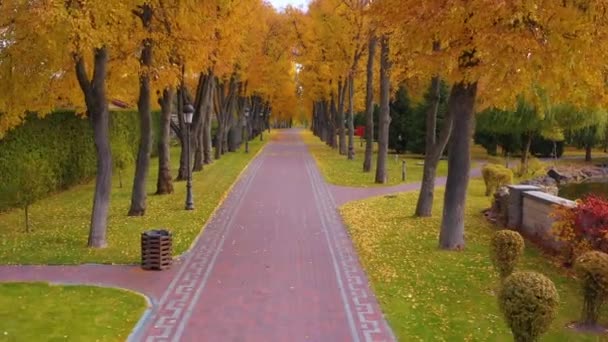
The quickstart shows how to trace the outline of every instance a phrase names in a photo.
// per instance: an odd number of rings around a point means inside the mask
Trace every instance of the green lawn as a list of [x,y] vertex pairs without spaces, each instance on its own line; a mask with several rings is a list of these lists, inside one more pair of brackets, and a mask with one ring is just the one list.
[[[438,190],[433,218],[412,218],[418,193],[405,193],[393,198],[381,197],[350,203],[341,208],[341,212],[348,226],[363,265],[392,328],[401,341],[513,341],[510,332],[504,323],[498,309],[495,292],[499,280],[492,267],[488,254],[489,239],[494,227],[485,220],[480,212],[491,204],[489,198],[484,196],[484,186],[482,181],[474,180],[471,184],[467,205],[466,230],[467,249],[461,252],[447,252],[438,250],[437,241],[443,195],[443,191]],[[565,328],[566,324],[578,318],[581,306],[576,281],[566,275],[565,271],[546,259],[532,246],[528,246],[521,268],[539,271],[550,277],[557,285],[562,300],[558,317],[544,341],[596,341],[608,339],[592,335],[576,334]],[[606,314],[603,323],[608,323]]]
[[[359,137],[355,139],[355,146],[356,152],[354,160],[348,160],[346,156],[340,155],[337,150],[332,149],[316,137],[309,130],[304,130],[301,135],[308,146],[327,182],[337,185],[362,187],[383,186],[375,183],[375,179],[376,153],[374,153],[372,172],[366,173],[362,172],[365,147],[361,145]],[[406,183],[417,182],[421,181],[423,169],[423,157],[411,155],[403,156],[391,155],[388,156],[387,164],[388,170],[388,182],[385,186],[396,185],[403,183],[401,174],[402,170],[402,161],[406,160]],[[438,168],[438,176],[445,176],[447,173],[447,161],[441,161]]]
[[125,341],[145,310],[147,305],[143,297],[134,293],[122,290],[84,286],[56,286],[40,283],[7,283],[0,285],[0,341]]
[[[585,149],[580,149],[570,146],[565,146],[563,156],[556,161],[554,161],[550,158],[541,158],[544,160],[544,164],[550,167],[555,165],[559,166],[563,166],[587,164],[584,159],[585,153]],[[500,155],[496,156],[489,156],[484,148],[479,145],[474,145],[471,150],[472,160],[487,161],[503,165],[506,165],[506,158]],[[592,154],[592,164],[608,162],[608,154],[604,152],[602,148],[594,148]],[[520,155],[517,154],[509,157],[509,163],[513,169],[520,163]],[[537,159],[533,155],[532,158]]]
[[[86,248],[94,187],[94,181],[78,186],[40,201],[31,207],[30,212],[33,232],[25,234],[23,210],[14,210],[0,214],[0,264],[69,264],[92,263],[137,263],[140,259],[140,235],[142,231],[154,228],[168,228],[174,233],[174,254],[180,254],[188,249],[203,226],[244,168],[265,143],[257,140],[250,143],[250,153],[246,154],[241,151],[227,154],[201,172],[193,174],[193,190],[196,210],[190,212],[184,210],[185,193],[186,182],[174,183],[175,193],[167,196],[155,196],[157,176],[157,160],[153,159],[147,185],[149,194],[146,217],[127,217],[131,195],[133,170],[127,170],[123,176],[123,188],[119,188],[117,174],[114,178],[108,232],[108,248],[96,250]],[[173,148],[171,158],[174,169],[172,175],[176,176],[180,151]]]
[[[583,157],[586,153],[585,149],[581,149],[574,147],[570,146],[566,146],[564,149],[564,156],[578,156]],[[597,147],[592,149],[592,157],[596,157],[606,158],[608,155],[604,150],[604,149],[600,147]]]

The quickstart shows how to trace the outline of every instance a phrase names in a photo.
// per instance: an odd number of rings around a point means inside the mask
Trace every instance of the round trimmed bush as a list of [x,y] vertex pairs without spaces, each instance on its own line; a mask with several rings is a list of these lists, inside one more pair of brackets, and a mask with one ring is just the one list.
[[491,239],[490,246],[490,254],[493,265],[503,279],[512,274],[519,260],[523,253],[525,245],[523,237],[518,232],[510,230],[501,230],[494,233]]
[[556,315],[559,303],[559,295],[553,282],[548,278],[541,274],[533,272],[516,272],[504,280],[498,297],[499,305],[507,324],[511,330],[515,341],[520,342],[528,342],[537,341],[542,334],[546,332],[549,328]]
[[602,306],[608,296],[608,254],[597,251],[592,251],[582,255],[576,260],[575,267],[580,279],[583,298],[582,321],[582,325],[590,327],[596,326],[598,321]]

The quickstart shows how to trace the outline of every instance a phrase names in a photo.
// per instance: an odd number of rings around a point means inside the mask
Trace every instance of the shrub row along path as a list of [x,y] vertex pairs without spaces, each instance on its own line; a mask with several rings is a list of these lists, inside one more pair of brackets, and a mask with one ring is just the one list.
[[[329,186],[323,180],[297,129],[278,133],[249,166],[189,252],[182,256],[171,270],[162,272],[144,272],[137,266],[101,265],[59,266],[0,266],[0,281],[45,281],[55,283],[88,284],[126,288],[145,294],[151,300],[151,307],[129,338],[136,341],[395,341],[388,327],[357,258],[350,239],[337,211],[338,205],[350,200],[417,189],[420,184],[408,184],[396,187],[360,189]],[[438,179],[438,185],[444,184],[445,179]]]

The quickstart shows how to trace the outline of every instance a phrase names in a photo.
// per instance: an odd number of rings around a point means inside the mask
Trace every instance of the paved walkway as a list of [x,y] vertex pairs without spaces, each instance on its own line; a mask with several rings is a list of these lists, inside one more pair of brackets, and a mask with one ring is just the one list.
[[136,339],[151,341],[387,341],[392,338],[360,266],[331,196],[306,148],[295,130],[279,135],[250,166],[209,225],[161,299],[157,309]]

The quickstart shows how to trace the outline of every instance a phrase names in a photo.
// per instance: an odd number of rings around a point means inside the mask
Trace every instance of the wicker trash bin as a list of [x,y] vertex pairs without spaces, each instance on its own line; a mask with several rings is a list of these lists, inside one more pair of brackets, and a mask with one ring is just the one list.
[[141,267],[145,270],[165,270],[170,268],[172,264],[172,237],[170,232],[166,230],[148,230],[150,231],[143,232],[141,236]]

